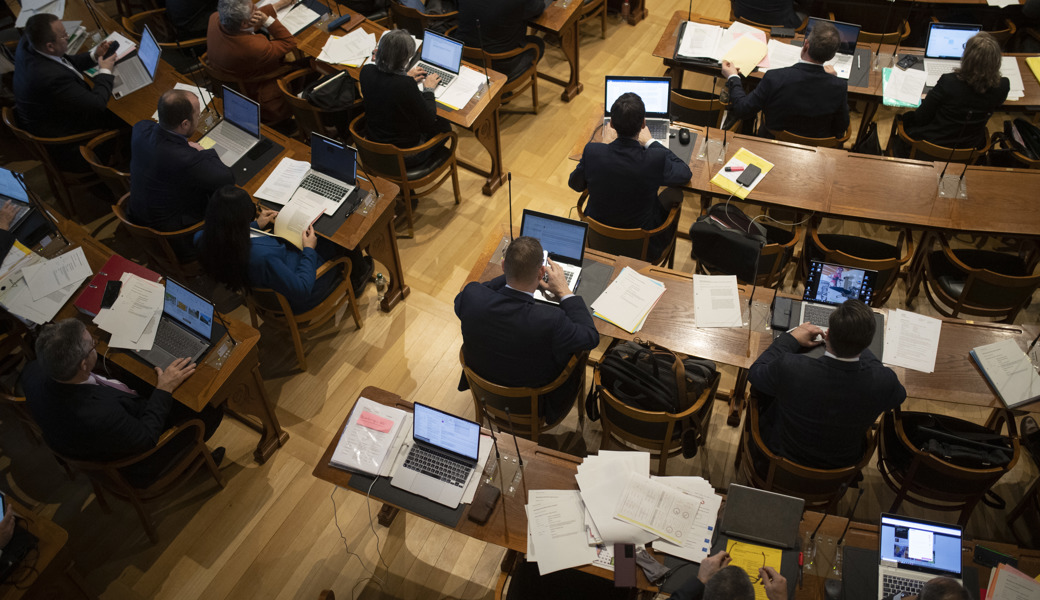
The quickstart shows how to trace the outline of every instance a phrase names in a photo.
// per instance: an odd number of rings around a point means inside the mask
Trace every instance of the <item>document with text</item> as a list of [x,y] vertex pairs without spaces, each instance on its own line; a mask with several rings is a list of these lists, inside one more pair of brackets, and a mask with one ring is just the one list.
[[927,373],[934,371],[942,323],[941,320],[912,312],[897,309],[888,313],[884,339],[883,357],[879,357],[885,364],[903,367]]
[[694,324],[700,328],[723,327],[741,327],[743,323],[741,312],[741,306],[736,277],[732,275],[713,276],[709,275],[693,275]]
[[661,282],[642,275],[626,266],[615,279],[591,305],[595,316],[619,327],[630,333],[634,333],[641,328],[647,316],[665,291],[665,285]]

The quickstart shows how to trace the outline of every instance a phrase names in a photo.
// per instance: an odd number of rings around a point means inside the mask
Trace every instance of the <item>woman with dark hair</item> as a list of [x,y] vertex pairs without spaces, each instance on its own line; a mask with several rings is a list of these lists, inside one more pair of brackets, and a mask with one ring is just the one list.
[[960,65],[954,72],[942,75],[935,86],[927,95],[917,110],[902,115],[905,132],[913,139],[927,141],[941,146],[963,148],[985,146],[988,136],[987,123],[994,110],[1003,104],[1009,92],[1010,86],[1009,80],[1000,73],[1002,53],[999,43],[988,33],[980,32],[967,41]]
[[[204,229],[195,235],[195,243],[200,247],[200,263],[210,276],[234,291],[247,291],[251,288],[270,288],[285,296],[295,313],[303,313],[320,304],[344,278],[341,270],[330,271],[320,278],[315,278],[317,269],[326,261],[343,255],[343,249],[317,237],[311,226],[302,235],[302,252],[284,240],[259,232],[277,218],[278,212],[264,208],[257,214],[257,207],[247,192],[235,186],[225,186],[216,191],[208,204]],[[352,275],[358,272],[361,277],[353,277],[355,291],[363,289],[369,274],[360,252],[347,251],[352,263]]]
[[[391,144],[400,148],[416,147],[438,134],[452,130],[449,122],[437,116],[434,92],[441,79],[435,74],[427,74],[419,66],[405,71],[415,50],[415,44],[408,31],[396,29],[383,34],[373,55],[373,62],[363,67],[359,77],[366,115],[367,135],[374,142]],[[420,165],[433,155],[435,148],[407,158],[405,163],[410,167]],[[417,83],[422,83],[423,91],[419,91]]]

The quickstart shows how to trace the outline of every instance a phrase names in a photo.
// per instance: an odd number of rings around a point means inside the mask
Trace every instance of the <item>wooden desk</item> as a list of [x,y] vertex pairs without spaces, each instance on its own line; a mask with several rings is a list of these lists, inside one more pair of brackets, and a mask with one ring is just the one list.
[[87,590],[81,577],[75,568],[66,545],[68,538],[67,532],[52,521],[36,514],[6,495],[5,500],[12,502],[15,513],[25,521],[22,525],[39,540],[36,550],[31,551],[18,570],[12,576],[12,580],[0,586],[0,600],[18,600],[24,597],[96,600],[96,597]]
[[[501,92],[507,79],[506,75],[493,71],[488,71],[491,82],[490,88],[479,98],[474,98],[461,110],[451,110],[438,102],[437,107],[438,115],[461,127],[472,131],[480,144],[487,150],[490,158],[490,167],[485,169],[457,156],[458,163],[467,169],[487,178],[481,192],[491,196],[506,180],[506,171],[502,163],[501,136],[499,117],[499,107],[501,103]],[[317,60],[330,34],[312,25],[297,36],[298,49]],[[377,40],[387,29],[371,21],[355,22],[360,15],[345,7],[341,7],[344,12],[352,14],[352,19],[347,24],[347,29],[352,30],[359,27],[367,32],[376,34]],[[326,65],[330,68],[347,71],[357,80],[361,67],[349,67],[341,65]],[[474,69],[483,73],[483,68],[470,65]]]
[[579,58],[580,38],[578,28],[578,22],[583,4],[581,0],[568,0],[566,6],[560,6],[565,0],[558,0],[548,6],[540,16],[528,24],[533,28],[558,35],[560,40],[561,48],[568,62],[570,70],[570,76],[567,81],[539,72],[538,77],[564,87],[560,98],[567,103],[584,90],[579,77]]

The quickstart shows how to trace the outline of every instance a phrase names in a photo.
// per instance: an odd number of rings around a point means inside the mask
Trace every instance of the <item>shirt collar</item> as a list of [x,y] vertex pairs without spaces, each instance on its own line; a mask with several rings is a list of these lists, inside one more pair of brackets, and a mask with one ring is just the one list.
[[533,298],[534,298],[534,296],[533,292],[526,291],[517,289],[513,287],[506,283],[505,287],[512,290],[522,293],[523,293]]
[[859,356],[848,358],[837,357],[829,351],[825,351],[824,356],[843,362],[859,362]]

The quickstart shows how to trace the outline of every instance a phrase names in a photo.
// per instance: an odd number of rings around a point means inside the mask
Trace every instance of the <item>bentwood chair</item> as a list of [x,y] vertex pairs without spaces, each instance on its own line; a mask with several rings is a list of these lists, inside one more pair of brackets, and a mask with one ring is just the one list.
[[172,64],[179,72],[186,73],[193,72],[199,68],[198,55],[205,51],[207,41],[205,37],[180,40],[173,23],[168,19],[166,7],[142,12],[129,16],[122,17],[123,26],[134,40],[139,43],[146,24],[160,47],[164,60]]
[[417,38],[422,39],[427,28],[436,31],[443,31],[444,35],[449,35],[457,28],[458,10],[440,14],[426,13],[413,8],[402,5],[398,0],[391,0],[388,5],[390,19],[395,28],[404,29]]
[[193,236],[203,227],[204,221],[177,231],[165,232],[131,222],[127,214],[127,205],[131,194],[127,193],[111,208],[119,221],[119,225],[125,229],[144,252],[151,267],[157,271],[176,278],[183,283],[201,275],[201,266],[196,259],[182,259],[174,248],[186,248],[191,247]]
[[[577,209],[579,219],[589,224],[587,246],[592,249],[646,261],[656,265],[665,265],[669,268],[673,267],[678,225],[683,203],[679,202],[673,206],[664,222],[653,230],[611,227],[585,215],[584,208],[590,194],[586,190],[579,197]],[[668,235],[670,242],[658,256],[650,256],[650,240],[659,235]]]
[[464,47],[463,58],[479,66],[487,65],[488,69],[492,68],[495,61],[507,60],[527,53],[533,53],[534,57],[527,69],[522,73],[507,81],[503,88],[502,95],[502,104],[506,105],[518,96],[523,91],[530,88],[532,95],[532,108],[528,110],[500,110],[504,113],[538,113],[538,76],[537,67],[541,57],[538,47],[533,42],[507,52],[496,53],[486,52],[482,48]]
[[346,109],[332,111],[323,109],[300,97],[299,94],[308,86],[322,77],[322,73],[307,68],[296,70],[278,79],[277,84],[297,123],[297,135],[304,143],[309,144],[311,133],[318,133],[337,140],[349,134],[349,121],[362,111],[363,100],[358,92],[355,102]]

